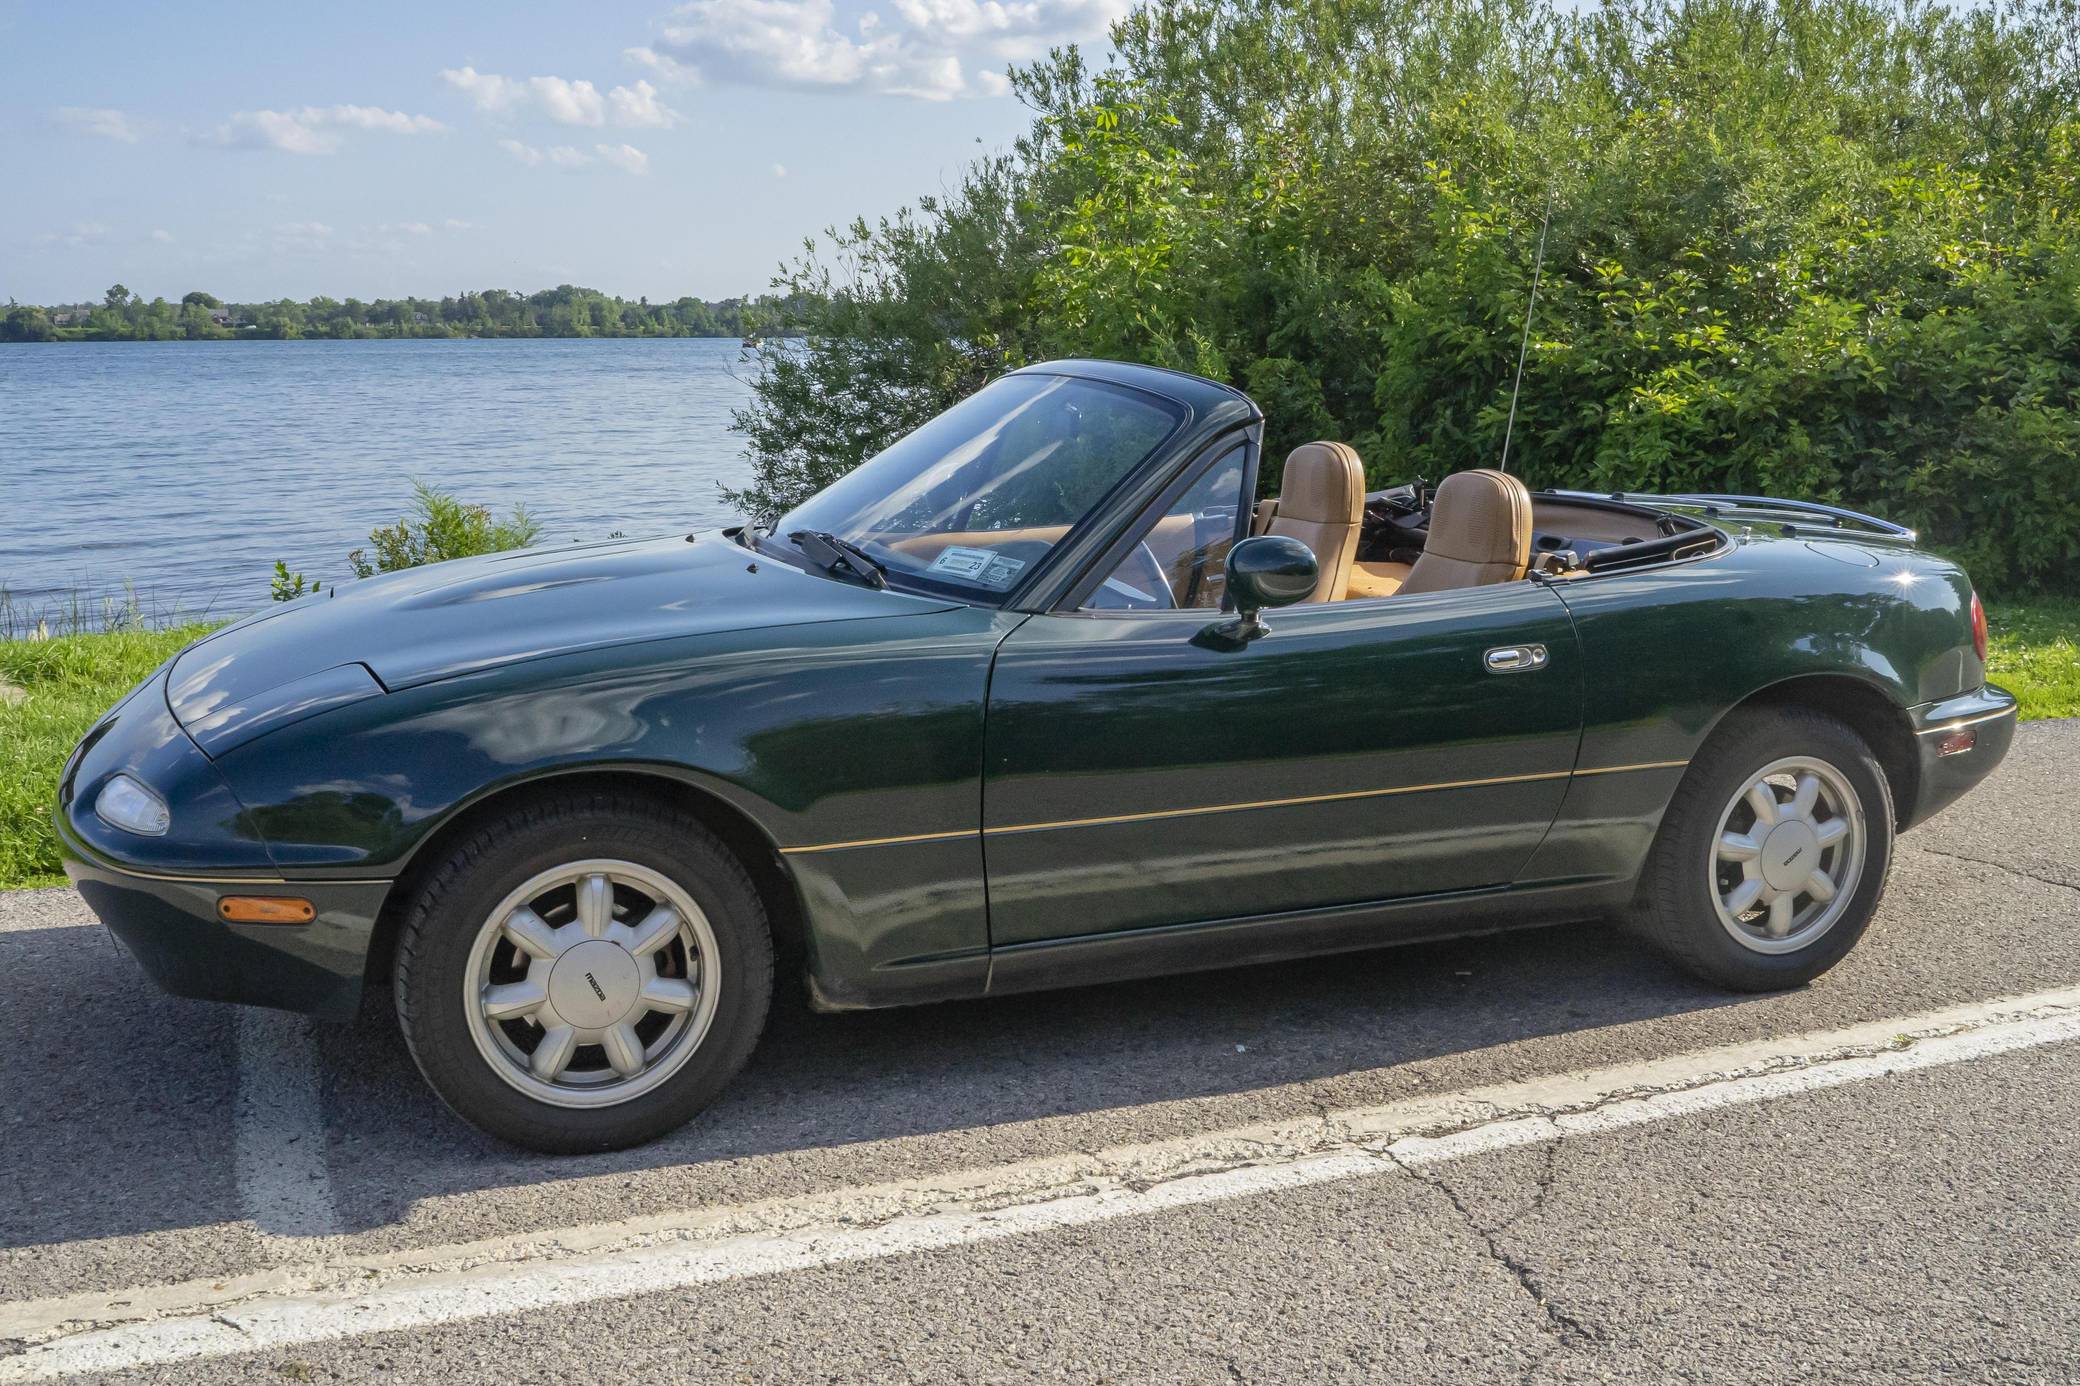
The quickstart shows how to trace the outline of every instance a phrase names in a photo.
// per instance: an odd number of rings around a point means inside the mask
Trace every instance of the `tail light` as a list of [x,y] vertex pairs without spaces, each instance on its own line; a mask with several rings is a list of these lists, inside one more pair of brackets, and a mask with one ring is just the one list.
[[1987,621],[1983,605],[1975,590],[1971,595],[1970,608],[1973,647],[1982,665],[1986,662],[1988,651],[1988,632]]

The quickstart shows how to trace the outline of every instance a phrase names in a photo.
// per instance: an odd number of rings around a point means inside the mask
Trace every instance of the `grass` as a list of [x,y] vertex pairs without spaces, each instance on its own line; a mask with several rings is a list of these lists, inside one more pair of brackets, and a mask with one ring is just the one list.
[[82,735],[115,701],[180,648],[210,628],[206,623],[159,631],[134,630],[0,642],[0,742],[0,868],[0,887],[60,884],[64,879],[49,821],[64,760]]
[[4,581],[0,581],[0,643],[94,633],[164,631],[203,622],[219,623],[226,617],[213,613],[210,605],[197,608],[179,602],[169,603],[150,590],[142,591],[127,580],[118,588],[84,586],[46,594],[35,600],[20,599]]
[[[64,760],[79,738],[110,705],[182,646],[211,628],[208,622],[161,631],[128,630],[63,636],[45,640],[0,640],[0,888],[54,884],[64,881],[48,820]],[[1990,675],[2019,697],[2023,719],[2080,716],[2080,598],[2043,598],[1990,604]]]
[[1988,604],[1990,677],[2020,698],[2023,720],[2080,716],[2080,597],[2050,597]]

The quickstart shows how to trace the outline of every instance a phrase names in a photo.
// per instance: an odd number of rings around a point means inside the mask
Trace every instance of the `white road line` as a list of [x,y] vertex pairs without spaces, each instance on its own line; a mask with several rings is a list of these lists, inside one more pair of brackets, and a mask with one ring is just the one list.
[[1423,1166],[1518,1146],[1642,1125],[2080,1039],[2080,986],[1810,1034],[1158,1143],[1030,1161],[936,1178],[370,1257],[344,1257],[221,1280],[40,1301],[0,1308],[0,1339],[24,1346],[0,1362],[0,1383],[40,1381],[75,1373],[185,1362],[667,1291],[717,1282],[959,1246]]
[[[340,1228],[333,1202],[327,1165],[312,1022],[299,1015],[246,1007],[239,1014],[237,1030],[238,1082],[235,1116],[235,1171],[242,1212],[264,1236],[282,1239],[305,1239],[338,1234]],[[271,1248],[275,1260],[309,1252],[295,1240],[286,1247]]]

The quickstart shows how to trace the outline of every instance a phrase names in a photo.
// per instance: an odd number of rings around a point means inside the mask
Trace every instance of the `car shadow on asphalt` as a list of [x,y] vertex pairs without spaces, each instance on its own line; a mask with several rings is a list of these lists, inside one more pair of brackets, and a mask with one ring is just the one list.
[[[1696,984],[1608,925],[1578,925],[1007,998],[835,1016],[810,1012],[799,985],[782,983],[760,1050],[715,1106],[680,1131],[641,1149],[587,1157],[540,1157],[481,1135],[448,1112],[419,1077],[388,1012],[388,993],[373,993],[358,1024],[314,1027],[328,1176],[340,1230],[360,1233],[400,1223],[418,1200],[665,1170],[720,1198],[747,1196],[747,1161],[798,1163],[779,1184],[816,1185],[852,1146],[1109,1114],[1164,1103],[1218,1102],[1263,1090],[1309,1084],[1338,1105],[1384,1100],[1407,1066],[1553,1035],[1727,1006],[1743,999]],[[0,1250],[235,1224],[242,1214],[233,1160],[239,1068],[237,1008],[161,995],[97,930],[51,929],[0,934],[0,964],[22,985],[0,1026],[20,1076],[0,1096],[10,1182],[33,1195],[0,1200]],[[1285,1113],[1245,1102],[1195,1119],[1225,1126]],[[1139,1114],[1115,1117],[1105,1141],[1153,1138]],[[1079,1142],[1059,1135],[1010,1139],[1011,1158]],[[91,972],[75,966],[84,949],[97,960]]]
[[[464,1126],[422,1083],[378,995],[356,1028],[328,1033],[323,1042],[330,1166],[339,1216],[348,1230],[366,1230],[402,1220],[415,1200],[596,1176],[699,1167],[1176,1102],[1216,1100],[1264,1089],[1323,1083],[1557,1034],[1734,1005],[1746,999],[1696,983],[1609,925],[1578,925],[1095,987],[887,1011],[821,1015],[809,1012],[798,987],[782,986],[758,1054],[713,1108],[677,1133],[640,1149],[599,1156],[552,1158],[524,1153]],[[1342,1102],[1384,1101],[1385,1082],[1361,1080]],[[1222,1126],[1262,1118],[1258,1112],[1219,1117]],[[1127,1129],[1110,1140],[1150,1139]]]

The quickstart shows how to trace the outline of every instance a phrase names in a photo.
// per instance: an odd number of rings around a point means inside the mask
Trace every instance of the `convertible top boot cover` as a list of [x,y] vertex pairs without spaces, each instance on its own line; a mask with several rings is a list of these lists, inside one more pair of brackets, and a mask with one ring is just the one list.
[[1357,452],[1343,443],[1316,441],[1296,447],[1286,461],[1278,505],[1264,533],[1301,540],[1317,555],[1319,581],[1309,600],[1316,603],[1343,599],[1346,594],[1363,516],[1364,474]]
[[1404,595],[1515,581],[1526,577],[1532,540],[1532,513],[1528,490],[1519,479],[1499,471],[1484,469],[1454,473],[1441,483],[1434,498],[1424,550],[1398,591]]

